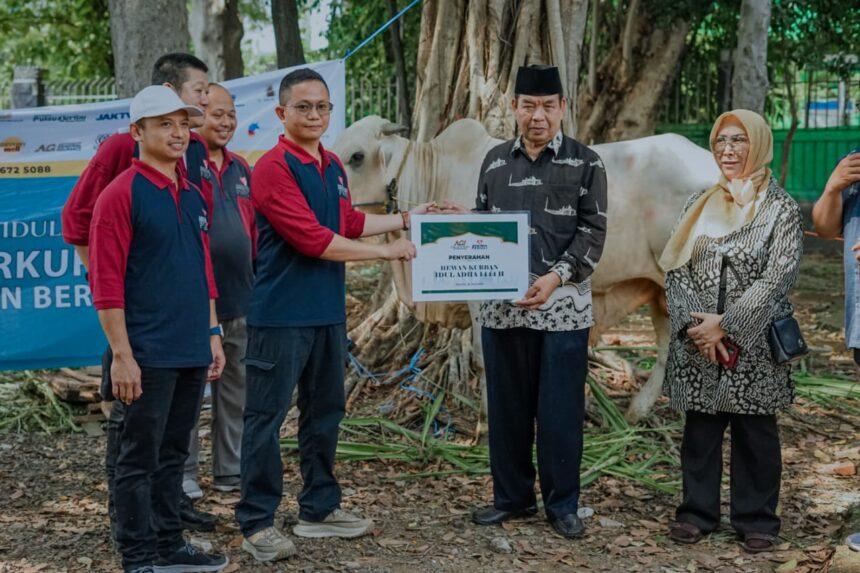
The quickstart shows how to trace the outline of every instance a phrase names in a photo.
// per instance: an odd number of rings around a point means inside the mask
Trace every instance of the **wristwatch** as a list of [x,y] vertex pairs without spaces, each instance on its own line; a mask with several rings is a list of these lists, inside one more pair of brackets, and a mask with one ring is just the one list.
[[223,340],[224,336],[224,332],[223,328],[221,324],[219,324],[215,326],[210,328],[209,333],[210,337],[213,336],[220,336]]

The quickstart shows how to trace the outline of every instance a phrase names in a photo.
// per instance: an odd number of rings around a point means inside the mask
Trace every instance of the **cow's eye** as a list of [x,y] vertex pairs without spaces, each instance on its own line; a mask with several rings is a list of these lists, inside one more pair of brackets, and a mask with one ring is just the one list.
[[363,163],[365,156],[363,152],[355,152],[350,158],[348,162],[350,166],[354,168],[359,167]]

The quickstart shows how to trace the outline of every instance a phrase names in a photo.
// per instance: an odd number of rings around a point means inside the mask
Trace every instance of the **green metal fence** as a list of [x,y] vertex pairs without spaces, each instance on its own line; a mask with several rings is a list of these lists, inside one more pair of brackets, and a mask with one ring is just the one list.
[[[838,161],[845,153],[860,145],[860,129],[854,127],[838,128],[798,129],[791,144],[785,188],[798,202],[814,201],[818,198],[831,172]],[[663,124],[658,126],[657,133],[677,133],[686,137],[707,149],[710,126],[702,125],[677,125]],[[775,176],[779,178],[784,145],[788,130],[779,129],[774,131],[774,158],[771,166]]]

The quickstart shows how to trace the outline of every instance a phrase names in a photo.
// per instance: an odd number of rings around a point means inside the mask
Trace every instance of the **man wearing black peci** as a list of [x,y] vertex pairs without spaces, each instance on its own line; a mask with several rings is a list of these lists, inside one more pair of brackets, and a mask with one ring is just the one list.
[[585,529],[577,515],[580,486],[579,476],[583,442],[584,388],[587,371],[588,330],[593,323],[590,278],[602,254],[607,225],[606,178],[601,158],[586,146],[562,134],[561,121],[567,106],[557,67],[531,66],[519,68],[512,105],[520,136],[490,150],[481,166],[475,212],[524,211],[530,212],[530,286],[523,299],[515,301],[488,301],[481,304],[480,317],[487,383],[490,458],[494,489],[493,505],[476,510],[471,517],[476,524],[491,525],[537,513],[532,453],[536,437],[539,478],[546,515],[556,532],[565,537],[581,537]]

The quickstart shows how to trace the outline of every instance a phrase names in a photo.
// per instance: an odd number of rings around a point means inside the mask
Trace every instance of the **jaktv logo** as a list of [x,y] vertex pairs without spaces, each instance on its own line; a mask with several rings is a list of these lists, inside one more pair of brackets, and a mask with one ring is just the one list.
[[130,119],[130,112],[114,112],[112,113],[102,113],[97,116],[96,121],[115,121],[125,119]]

